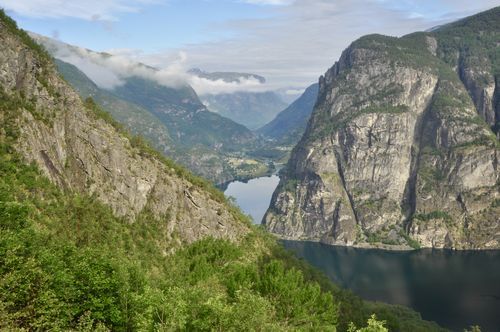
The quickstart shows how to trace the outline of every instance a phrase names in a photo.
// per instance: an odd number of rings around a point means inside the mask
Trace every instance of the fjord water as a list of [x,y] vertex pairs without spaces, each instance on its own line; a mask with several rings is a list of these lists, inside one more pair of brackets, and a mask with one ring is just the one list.
[[[460,331],[473,324],[481,325],[483,331],[500,331],[500,251],[456,251],[446,250],[390,251],[331,246],[313,242],[283,241],[284,246],[321,270],[335,283],[352,291],[364,299],[408,306],[421,313],[424,319],[434,321],[455,331]],[[246,183],[236,182],[230,183],[224,194],[234,197],[244,212],[251,215],[256,223],[260,223],[270,201],[273,192],[279,181],[279,176],[254,178]]]
[[263,177],[252,179],[247,182],[243,182],[237,181],[230,183],[224,193],[229,197],[234,197],[238,206],[242,209],[244,213],[250,215],[256,224],[260,224],[265,213],[268,207],[273,193],[279,182],[279,177],[275,175]]
[[481,325],[482,331],[500,331],[500,251],[459,251],[426,249],[415,251],[402,252],[332,246],[311,242],[283,241],[284,246],[321,270],[335,283],[352,291],[364,299],[408,306],[421,313],[422,317],[427,320],[435,321],[445,327],[459,332],[473,324]]

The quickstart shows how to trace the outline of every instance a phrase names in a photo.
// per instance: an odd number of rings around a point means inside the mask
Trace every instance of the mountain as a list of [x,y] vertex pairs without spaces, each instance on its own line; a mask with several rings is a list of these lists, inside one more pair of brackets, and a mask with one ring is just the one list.
[[[100,87],[75,66],[57,58],[56,63],[60,72],[84,99],[90,96],[100,106],[111,113],[115,119],[133,133],[142,136],[163,154],[184,165],[197,174],[220,184],[236,179],[245,179],[265,174],[270,171],[267,163],[260,158],[246,156],[244,151],[251,150],[258,145],[255,135],[243,126],[206,109],[193,89],[187,84],[171,87],[160,85],[152,79],[156,69],[136,62],[126,68],[144,76],[139,76],[128,73],[127,76],[119,77],[120,84],[108,89]],[[35,39],[46,47],[54,56],[72,60],[86,69],[98,66],[93,62],[101,63],[97,70],[110,71],[106,66],[113,67],[113,55],[92,52],[38,35],[32,34]]]
[[110,113],[117,121],[125,126],[135,135],[141,135],[146,139],[151,142],[157,150],[162,151],[167,155],[173,155],[174,143],[168,131],[167,127],[163,124],[152,114],[146,109],[138,105],[119,98],[107,90],[100,88],[81,71],[77,67],[73,65],[58,59],[54,59],[57,69],[65,79],[78,93],[84,99],[91,97],[99,105]]
[[380,246],[397,248],[424,247],[467,249],[500,248],[500,185],[498,125],[500,115],[498,82],[500,77],[500,6],[493,9],[428,32],[415,33],[399,38],[376,35],[361,37],[343,52],[340,60],[321,77],[318,99],[304,135],[293,151],[264,220],[267,229],[286,238],[322,241],[326,243],[353,246]]
[[201,96],[203,103],[212,111],[222,115],[253,130],[258,128],[267,123],[275,117],[278,112],[287,106],[275,92],[270,91],[266,92],[242,92],[226,93],[210,95],[205,95]]
[[186,146],[201,146],[222,151],[237,151],[254,144],[255,137],[247,128],[217,114],[207,110],[198,98],[195,92],[191,87],[175,88],[166,87],[149,80],[138,77],[126,78],[125,84],[116,87],[112,92],[123,99],[134,103],[150,110],[169,130],[170,135],[178,144]]
[[[435,324],[423,321],[417,313],[403,307],[364,302],[350,293],[337,288],[314,270],[284,251],[276,241],[254,226],[211,185],[168,160],[136,138],[131,136],[89,98],[85,102],[58,73],[50,55],[0,10],[0,175],[0,330],[115,331],[176,330],[328,330],[347,330],[349,323],[382,326],[403,331],[442,330]],[[373,312],[388,323],[370,318]]]
[[278,144],[294,146],[300,139],[305,130],[307,123],[312,112],[318,95],[319,84],[316,83],[308,87],[300,97],[284,110],[277,115],[273,120],[264,126],[257,130],[257,132],[278,142]]
[[[208,109],[243,125],[252,130],[260,127],[273,119],[276,114],[287,106],[277,93],[272,91],[260,92],[254,92],[238,91],[230,93],[206,94],[201,95],[201,99]],[[229,72],[216,72],[210,73],[202,71],[198,69],[191,69],[190,73],[197,76],[214,82],[220,80],[229,83],[235,83],[240,84],[249,80],[257,84],[262,84],[266,82],[264,77],[253,74]]]
[[[127,134],[117,122],[90,100],[82,101],[80,97],[58,74],[50,56],[27,36],[16,30],[8,18],[3,18],[1,22],[11,30],[2,28],[1,36],[4,47],[1,53],[2,71],[0,77],[2,97],[2,138],[5,150],[28,165],[38,168],[53,183],[69,194],[80,194],[92,196],[97,201],[109,207],[115,216],[131,221],[136,220],[145,214],[149,214],[159,221],[172,222],[164,234],[165,238],[171,238],[175,232],[177,239],[190,243],[207,235],[218,237],[234,238],[248,232],[248,227],[235,219],[230,209],[226,207],[220,193],[214,189],[212,193],[204,188],[207,184],[188,174],[170,161],[164,159],[138,139]],[[204,227],[192,230],[194,220],[203,220]],[[189,208],[192,203],[198,208]]]

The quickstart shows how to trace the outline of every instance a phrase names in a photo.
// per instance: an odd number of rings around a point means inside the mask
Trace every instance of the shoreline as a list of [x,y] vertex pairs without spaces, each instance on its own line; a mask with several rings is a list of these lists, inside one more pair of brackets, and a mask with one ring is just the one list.
[[456,248],[425,247],[418,248],[418,249],[403,245],[389,245],[378,243],[374,245],[367,243],[361,243],[350,245],[339,243],[330,243],[320,240],[322,239],[308,238],[296,238],[285,236],[271,232],[265,231],[274,236],[279,240],[289,241],[304,242],[310,242],[317,243],[333,247],[338,247],[358,249],[367,250],[379,250],[389,252],[406,252],[424,250],[443,250],[457,252],[464,252],[471,251],[469,252],[488,251],[500,251],[500,248],[463,248],[465,249]]

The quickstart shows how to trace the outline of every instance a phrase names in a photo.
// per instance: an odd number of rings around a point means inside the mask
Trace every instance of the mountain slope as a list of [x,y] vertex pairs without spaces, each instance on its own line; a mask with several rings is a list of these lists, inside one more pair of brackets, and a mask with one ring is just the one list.
[[375,311],[393,328],[406,331],[440,329],[434,324],[422,321],[416,313],[404,308],[365,303],[349,293],[339,290],[302,263],[283,252],[276,242],[256,229],[210,185],[160,156],[136,139],[121,131],[114,121],[91,101],[83,102],[57,73],[49,55],[0,10],[0,119],[0,304],[0,330],[136,331],[140,330],[246,330],[255,328],[265,330],[325,330],[346,329],[350,320],[360,325]]
[[[206,94],[201,94],[201,99],[208,109],[243,125],[252,130],[256,129],[273,119],[278,112],[287,106],[277,93],[272,91],[260,92],[235,91],[230,93]],[[204,79],[214,82],[221,82],[239,85],[249,83],[253,86],[265,83],[265,78],[255,74],[231,72],[206,72],[199,69],[191,69],[189,73],[198,77]]]
[[113,93],[122,98],[148,109],[168,127],[172,137],[178,144],[189,146],[201,146],[224,151],[232,151],[246,146],[250,146],[254,143],[255,137],[247,128],[217,114],[208,111],[201,102],[192,87],[172,88],[162,86],[152,81],[136,77],[126,78],[125,84],[114,88]]
[[290,145],[295,145],[299,140],[305,130],[307,123],[312,112],[318,95],[319,84],[314,84],[309,86],[300,97],[284,110],[277,115],[271,122],[260,128],[257,132],[271,138],[275,139],[279,144]]
[[276,93],[270,91],[268,92],[239,92],[210,95],[205,95],[201,96],[203,103],[212,111],[222,115],[253,130],[258,128],[272,120],[280,110],[287,106]]
[[494,106],[498,97],[497,45],[500,41],[500,7],[427,33],[416,33],[400,38],[372,35],[362,37],[344,51],[339,61],[321,78],[318,100],[303,138],[295,148],[265,218],[266,227],[273,232],[289,238],[319,240],[327,243],[359,246],[430,247],[467,249],[500,248],[500,205],[498,157],[500,144],[495,136]]
[[[0,79],[3,99],[18,102],[18,107],[10,111],[19,130],[15,146],[16,150],[28,163],[33,162],[55,183],[68,191],[85,193],[93,196],[103,203],[110,206],[115,215],[133,220],[146,211],[165,221],[174,216],[168,236],[175,232],[184,240],[192,241],[208,234],[216,236],[226,235],[233,238],[245,231],[245,227],[234,221],[229,212],[223,212],[221,202],[217,202],[187,179],[179,178],[172,164],[164,162],[154,154],[141,148],[141,141],[118,134],[113,121],[104,121],[108,116],[91,103],[83,103],[80,98],[57,73],[47,54],[42,63],[34,52],[19,52],[27,47],[3,29],[1,33],[3,48],[0,56],[2,72]],[[188,224],[183,223],[203,219],[206,227],[193,232]],[[199,209],[187,209],[192,200],[199,201]],[[226,231],[221,231],[218,227],[226,227]],[[216,194],[216,199],[221,201],[220,195]]]
[[[137,63],[129,64],[128,70],[146,75],[150,78],[134,76],[130,73],[115,77],[121,83],[111,90],[100,88],[75,66],[57,59],[58,68],[62,75],[79,93],[83,98],[92,97],[96,103],[112,114],[114,118],[133,133],[142,136],[165,155],[184,165],[197,174],[206,178],[217,184],[222,184],[235,179],[246,179],[268,173],[269,168],[266,162],[245,156],[245,151],[254,149],[258,145],[255,136],[246,128],[228,119],[207,111],[192,88],[187,85],[172,88],[161,85],[152,80],[156,69]],[[92,68],[96,66],[108,76],[113,76],[110,72],[113,68],[113,56],[82,49],[35,34],[31,34],[40,43],[48,48],[52,54],[73,61],[84,68]]]
[[58,70],[64,78],[78,93],[84,99],[90,97],[94,99],[96,103],[108,111],[115,119],[126,127],[134,134],[141,135],[153,144],[156,149],[163,152],[167,155],[171,155],[174,149],[174,145],[166,127],[153,115],[145,109],[135,104],[119,98],[108,91],[100,88],[75,66],[58,59],[54,60]]

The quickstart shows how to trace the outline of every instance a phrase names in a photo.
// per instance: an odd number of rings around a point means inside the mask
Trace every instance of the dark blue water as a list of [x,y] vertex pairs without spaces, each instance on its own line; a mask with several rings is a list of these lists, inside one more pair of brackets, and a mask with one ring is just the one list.
[[500,251],[475,251],[423,250],[404,252],[398,252],[369,249],[362,249],[332,246],[310,242],[283,241],[285,246],[321,270],[335,283],[352,291],[364,299],[404,305],[412,308],[421,313],[422,317],[427,320],[435,321],[444,327],[459,331],[471,325],[480,325],[483,331],[500,331]]
[[[342,287],[350,289],[364,299],[408,306],[421,313],[424,319],[438,322],[442,326],[459,332],[472,325],[481,325],[483,332],[500,331],[500,251],[465,252],[444,250],[424,250],[404,252],[397,252],[372,249],[361,249],[331,246],[310,242],[283,241],[285,246],[324,272],[334,282]],[[277,176],[254,179],[247,183],[233,182],[227,187],[226,195],[235,197],[236,201],[245,212],[253,217],[256,223],[260,222],[269,205],[272,193],[280,180]]]

